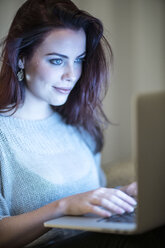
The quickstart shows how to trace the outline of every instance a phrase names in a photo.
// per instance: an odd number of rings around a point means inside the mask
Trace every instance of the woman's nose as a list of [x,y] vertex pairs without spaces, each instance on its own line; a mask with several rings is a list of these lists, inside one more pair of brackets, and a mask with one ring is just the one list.
[[75,71],[74,66],[70,65],[68,65],[66,69],[65,67],[65,69],[62,76],[62,80],[64,80],[74,82],[76,79]]

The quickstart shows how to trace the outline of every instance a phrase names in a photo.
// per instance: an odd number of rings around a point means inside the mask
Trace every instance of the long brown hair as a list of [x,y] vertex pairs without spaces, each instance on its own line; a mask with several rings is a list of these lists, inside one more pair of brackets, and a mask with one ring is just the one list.
[[19,106],[24,100],[24,84],[20,83],[17,78],[18,66],[18,59],[22,57],[29,60],[33,54],[35,48],[40,45],[48,33],[56,28],[69,28],[77,30],[81,28],[85,31],[87,39],[86,50],[86,58],[83,64],[83,69],[81,77],[70,94],[66,103],[62,106],[54,107],[55,111],[59,112],[64,119],[66,123],[73,125],[77,127],[82,127],[89,132],[96,142],[96,147],[95,152],[100,151],[103,145],[103,126],[102,124],[108,121],[102,109],[102,101],[107,89],[108,64],[105,54],[105,48],[109,56],[112,61],[112,51],[110,46],[103,34],[103,26],[100,20],[92,16],[88,13],[77,8],[77,7],[71,0],[27,0],[18,10],[12,23],[7,36],[4,41],[1,59],[2,59],[2,65],[0,75],[0,113],[7,112],[11,110],[17,110]]

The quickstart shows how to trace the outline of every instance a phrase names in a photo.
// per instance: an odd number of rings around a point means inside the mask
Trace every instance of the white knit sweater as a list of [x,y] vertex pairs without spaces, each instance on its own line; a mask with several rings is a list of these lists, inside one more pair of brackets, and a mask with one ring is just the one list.
[[[17,118],[0,116],[0,219],[11,216],[17,215],[31,211],[51,202],[70,195],[94,189],[100,186],[99,174],[102,181],[101,184],[105,184],[105,180],[104,175],[100,167],[100,154],[94,155],[93,150],[94,143],[86,131],[81,134],[76,128],[65,124],[59,114],[55,113],[52,116],[44,120],[22,120]],[[73,234],[73,231],[54,229],[33,242],[33,246],[38,245],[51,240],[53,234],[53,239],[62,239],[68,235]]]

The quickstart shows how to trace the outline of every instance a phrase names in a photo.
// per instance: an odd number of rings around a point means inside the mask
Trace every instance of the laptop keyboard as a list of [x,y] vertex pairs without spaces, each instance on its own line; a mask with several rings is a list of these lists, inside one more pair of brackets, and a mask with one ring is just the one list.
[[111,222],[126,223],[135,223],[136,221],[136,213],[135,211],[131,213],[125,213],[121,215],[117,214],[113,215],[110,217],[106,218],[102,218],[97,221],[100,222]]

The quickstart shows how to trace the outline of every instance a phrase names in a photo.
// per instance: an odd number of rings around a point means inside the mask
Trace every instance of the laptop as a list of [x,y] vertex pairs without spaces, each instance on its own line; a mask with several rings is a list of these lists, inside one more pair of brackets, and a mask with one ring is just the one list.
[[133,114],[134,124],[133,140],[135,164],[136,168],[136,174],[138,185],[138,192],[136,213],[132,213],[133,220],[129,221],[129,214],[119,216],[115,215],[109,218],[104,218],[95,215],[75,216],[66,216],[51,220],[44,223],[45,227],[74,229],[111,233],[129,234],[140,233],[150,230],[165,224],[165,149],[165,92],[155,92],[153,93],[139,94],[134,102]]

